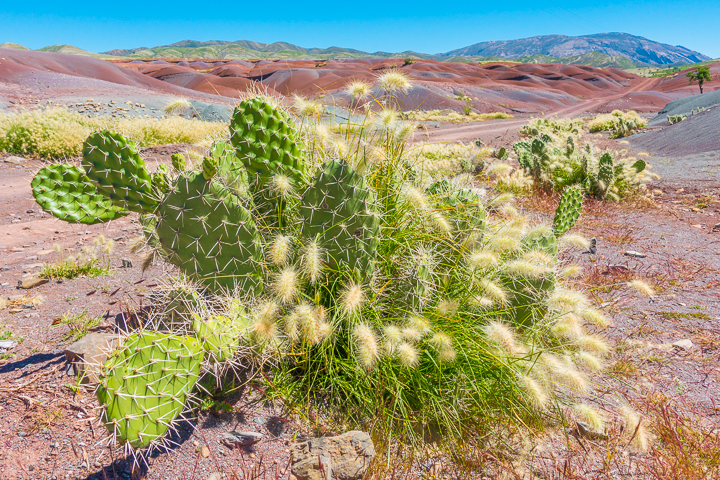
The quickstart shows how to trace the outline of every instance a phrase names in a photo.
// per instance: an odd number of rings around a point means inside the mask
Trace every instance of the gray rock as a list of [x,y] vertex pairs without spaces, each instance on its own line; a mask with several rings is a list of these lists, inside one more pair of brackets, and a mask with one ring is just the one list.
[[374,445],[370,437],[367,433],[359,431],[351,431],[338,436],[314,438],[297,443],[291,446],[291,455],[292,461],[291,472],[299,480],[358,480],[362,478],[375,455]]
[[27,161],[29,161],[28,160],[22,157],[14,156],[10,156],[3,159],[4,162],[13,164],[18,165],[19,165]]
[[679,341],[672,343],[672,346],[683,350],[690,350],[694,348],[695,346],[693,342],[689,339],[684,339]]
[[16,347],[18,344],[16,341],[12,340],[2,340],[4,341],[0,341],[0,349],[6,349],[8,350]]
[[132,268],[133,265],[131,260],[127,258],[122,258],[121,260],[122,264],[121,268]]
[[223,444],[231,448],[246,446],[252,445],[261,441],[264,437],[264,435],[259,433],[244,431],[231,431],[219,435],[219,441]]
[[44,284],[49,283],[50,280],[46,278],[39,278],[33,275],[29,275],[22,278],[18,281],[18,288],[26,289],[30,289]]
[[67,347],[64,352],[68,363],[72,366],[73,373],[81,378],[81,383],[97,383],[99,370],[100,366],[107,360],[108,356],[117,344],[118,339],[116,335],[109,333],[92,332],[86,335],[81,339]]
[[635,251],[626,251],[625,250],[624,255],[633,257],[638,258],[646,258],[647,255],[643,253]]

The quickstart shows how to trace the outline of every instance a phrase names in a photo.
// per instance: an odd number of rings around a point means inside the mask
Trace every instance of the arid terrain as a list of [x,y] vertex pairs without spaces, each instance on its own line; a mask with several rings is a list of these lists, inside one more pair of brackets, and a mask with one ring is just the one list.
[[[720,383],[720,106],[709,109],[673,126],[659,117],[658,124],[624,140],[610,139],[606,133],[596,133],[598,145],[645,157],[659,178],[647,186],[653,197],[617,203],[588,200],[575,230],[597,240],[597,252],[567,254],[563,261],[581,266],[584,272],[576,281],[609,316],[612,325],[596,331],[609,339],[614,349],[607,359],[607,371],[597,375],[591,396],[600,409],[618,399],[658,422],[652,435],[665,446],[634,453],[612,435],[620,427],[610,422],[608,438],[587,440],[560,425],[526,445],[479,458],[478,478],[614,479],[618,478],[681,479],[680,458],[708,453],[706,479],[720,478],[718,400]],[[480,113],[505,112],[515,118],[461,124],[431,122],[415,134],[414,142],[482,142],[492,148],[511,148],[520,128],[535,117],[573,118],[617,110],[635,110],[650,120],[670,102],[697,94],[697,85],[688,85],[686,77],[644,78],[620,70],[561,64],[464,64],[419,60],[405,66],[402,60],[283,61],[207,60],[106,61],[64,54],[0,49],[0,110],[9,112],[51,104],[89,115],[162,117],[165,104],[182,97],[191,101],[204,119],[226,121],[238,96],[259,87],[286,96],[297,94],[340,107],[350,107],[352,98],[343,91],[351,80],[371,80],[393,67],[405,72],[414,85],[402,98],[402,110],[461,109],[467,106]],[[19,342],[0,359],[0,479],[130,479],[133,461],[104,442],[106,432],[97,420],[94,394],[78,385],[65,363],[64,346],[71,342],[70,327],[55,320],[71,314],[103,317],[90,331],[111,331],[128,321],[128,312],[149,304],[149,291],[163,281],[171,267],[158,260],[143,273],[140,256],[129,251],[129,242],[143,231],[135,215],[93,226],[64,223],[43,211],[34,200],[29,182],[46,162],[0,154],[0,296],[9,303],[0,313],[0,333],[9,332]],[[289,478],[290,443],[301,437],[336,432],[326,425],[304,420],[281,404],[265,401],[260,381],[247,377],[245,387],[226,399],[232,411],[204,410],[179,429],[173,450],[151,456],[146,466],[134,471],[135,478],[196,480]],[[18,281],[65,256],[77,254],[101,236],[114,240],[111,275],[49,282],[27,290],[18,288]],[[530,217],[546,219],[552,216],[558,195],[520,196],[517,205]],[[251,447],[230,450],[219,441],[221,434],[234,429],[263,433],[263,441]],[[448,478],[440,468],[447,456],[428,453],[405,478]],[[142,149],[147,165],[169,164],[171,154],[196,148],[184,143]],[[650,299],[630,294],[623,284],[635,278],[645,278],[658,293]],[[718,98],[720,83],[713,81],[705,86],[707,98]],[[712,75],[720,74],[720,62],[711,66]]]

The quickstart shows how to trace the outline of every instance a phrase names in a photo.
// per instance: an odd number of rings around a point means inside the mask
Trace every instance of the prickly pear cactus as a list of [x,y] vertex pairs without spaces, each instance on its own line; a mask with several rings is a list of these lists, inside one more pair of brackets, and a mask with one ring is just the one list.
[[147,332],[139,332],[128,337],[125,341],[110,357],[101,370],[100,381],[96,394],[103,410],[102,421],[121,444],[126,444],[134,448],[144,448],[159,440],[166,434],[172,423],[181,413],[198,379],[201,364],[205,354],[197,340],[193,338]]
[[556,210],[553,226],[553,230],[556,237],[560,237],[573,227],[580,215],[582,208],[583,197],[582,188],[578,184],[565,189]]
[[301,180],[305,174],[304,155],[304,147],[292,120],[285,112],[272,106],[265,98],[259,96],[240,103],[235,109],[230,124],[230,140],[236,151],[236,156],[244,165],[250,177],[252,188],[263,188],[275,174],[280,174],[286,176],[297,182]]
[[312,185],[304,194],[300,210],[302,222],[302,236],[307,239],[316,239],[327,253],[329,267],[336,270],[345,266],[364,279],[372,273],[379,231],[380,218],[375,205],[376,194],[366,186],[364,178],[343,161],[331,160],[325,164],[323,171],[319,172]]
[[610,190],[614,183],[615,179],[615,174],[612,156],[607,152],[600,157],[598,164],[598,172],[597,181],[598,179],[597,191],[603,196]]
[[36,174],[31,183],[33,195],[40,206],[57,218],[72,223],[92,224],[106,222],[126,215],[128,212],[116,206],[106,197],[98,192],[96,184],[90,181],[83,169],[67,164],[53,164],[43,168]]
[[159,206],[156,212],[159,218],[156,231],[163,248],[169,255],[168,260],[180,268],[192,278],[203,282],[213,290],[225,289],[232,290],[237,286],[259,292],[259,265],[262,260],[261,239],[251,215],[241,204],[238,198],[227,192],[223,185],[213,180],[208,181],[202,173],[192,172],[179,177],[168,195]]

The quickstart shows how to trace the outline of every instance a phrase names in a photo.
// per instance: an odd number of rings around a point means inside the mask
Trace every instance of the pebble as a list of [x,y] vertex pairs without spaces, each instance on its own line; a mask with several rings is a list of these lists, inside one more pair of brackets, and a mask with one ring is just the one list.
[[202,446],[200,450],[200,452],[203,458],[205,458],[209,457],[210,453],[210,451],[208,447],[206,446]]
[[634,251],[626,251],[625,250],[624,255],[633,257],[638,258],[646,258],[647,255],[643,253]]
[[257,443],[262,440],[264,436],[260,433],[243,431],[231,431],[219,435],[219,439],[221,443],[229,447],[248,446]]
[[693,342],[689,339],[684,339],[679,341],[672,343],[672,346],[683,350],[690,350],[694,348],[695,346]]

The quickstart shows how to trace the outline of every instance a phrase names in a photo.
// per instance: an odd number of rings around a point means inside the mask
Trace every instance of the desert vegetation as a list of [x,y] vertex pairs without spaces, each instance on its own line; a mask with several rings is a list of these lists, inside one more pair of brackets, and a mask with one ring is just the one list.
[[[91,132],[103,129],[110,129],[121,132],[129,139],[141,146],[149,146],[173,143],[195,143],[220,136],[226,127],[220,123],[191,120],[175,116],[166,118],[125,118],[97,117],[91,118],[60,107],[51,107],[14,113],[0,113],[0,151],[34,158],[53,159],[72,158],[81,154],[83,142]],[[170,105],[173,111],[187,107],[185,102],[178,106]]]

